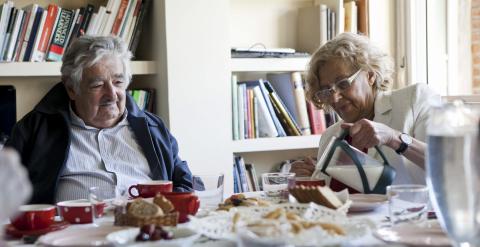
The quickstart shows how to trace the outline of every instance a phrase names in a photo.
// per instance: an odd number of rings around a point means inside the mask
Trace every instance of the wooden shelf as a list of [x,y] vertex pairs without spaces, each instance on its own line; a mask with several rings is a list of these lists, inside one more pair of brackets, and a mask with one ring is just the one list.
[[233,152],[236,153],[259,152],[266,151],[291,150],[296,149],[303,149],[318,148],[319,142],[321,135],[311,135],[309,136],[295,136],[272,138],[261,138],[253,139],[239,140],[233,141]]
[[305,57],[301,58],[235,58],[231,59],[231,72],[259,72],[266,71],[264,72],[293,71],[305,71],[310,60],[310,57]]
[[[27,77],[50,76],[60,76],[60,72],[61,62],[13,62],[9,63],[0,63],[0,77]],[[131,64],[132,74],[137,75],[147,75],[156,73],[156,67],[154,61],[132,61]]]

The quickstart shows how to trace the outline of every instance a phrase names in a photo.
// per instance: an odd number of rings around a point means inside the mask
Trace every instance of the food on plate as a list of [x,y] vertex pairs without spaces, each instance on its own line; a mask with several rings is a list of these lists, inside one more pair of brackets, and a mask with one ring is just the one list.
[[172,203],[161,194],[157,194],[154,199],[146,199],[138,198],[131,202],[127,203],[126,207],[119,206],[115,210],[115,225],[120,226],[141,226],[150,224],[154,224],[158,226],[175,226],[178,222],[179,213],[175,211]]
[[296,198],[299,203],[307,203],[312,202],[332,209],[336,209],[340,208],[343,204],[341,200],[337,196],[329,187],[325,186],[308,186],[298,185],[300,186],[295,186],[289,189],[290,194]]
[[235,213],[232,220],[232,231],[235,232],[240,225],[244,225],[250,231],[261,237],[279,237],[285,234],[290,234],[297,235],[304,231],[317,227],[322,229],[329,234],[342,236],[346,235],[345,230],[337,224],[317,221],[311,221],[303,218],[299,215],[293,212],[289,212],[283,208],[276,208],[276,209],[265,214],[259,219],[252,220],[245,214],[243,218],[239,211]]
[[160,194],[157,194],[154,198],[153,203],[159,206],[163,211],[168,213],[169,212],[174,211],[175,207],[174,206],[171,202],[170,200],[169,200],[164,196]]
[[136,236],[135,241],[148,241],[165,240],[169,240],[173,238],[173,233],[170,231],[168,231],[159,226],[157,226],[153,224],[148,224],[141,227],[140,226],[140,231],[138,235]]
[[163,216],[164,214],[163,210],[157,205],[153,203],[150,203],[142,199],[137,199],[132,202],[128,204],[127,205],[127,213],[134,217],[139,218],[150,218],[154,217]]
[[246,207],[253,206],[268,206],[271,204],[270,203],[264,200],[257,198],[248,198],[243,194],[234,194],[225,200],[224,203],[220,204],[217,210],[223,210],[227,211],[234,207],[241,206],[248,206]]

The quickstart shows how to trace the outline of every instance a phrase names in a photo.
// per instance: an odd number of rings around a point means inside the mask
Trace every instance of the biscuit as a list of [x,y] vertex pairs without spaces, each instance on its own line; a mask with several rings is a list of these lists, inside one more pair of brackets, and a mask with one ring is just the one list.
[[151,203],[148,202],[142,199],[138,199],[128,204],[127,213],[128,214],[136,218],[143,219],[156,217],[164,215],[162,210],[158,205]]
[[173,204],[164,196],[160,194],[157,194],[154,199],[153,202],[153,203],[157,205],[166,213],[172,212],[175,208]]

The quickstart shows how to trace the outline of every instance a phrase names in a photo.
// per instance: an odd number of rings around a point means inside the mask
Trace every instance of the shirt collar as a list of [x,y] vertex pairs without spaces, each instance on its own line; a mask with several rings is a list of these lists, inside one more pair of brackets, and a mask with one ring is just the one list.
[[[74,112],[72,107],[72,103],[70,101],[69,106],[69,113],[72,125],[83,128],[84,129],[94,129],[98,130],[98,128],[92,126],[86,125],[84,121]],[[128,125],[128,119],[127,121],[128,112],[126,108],[125,109],[124,113],[123,113],[120,121],[115,125],[111,127],[111,128],[119,126],[123,126]]]

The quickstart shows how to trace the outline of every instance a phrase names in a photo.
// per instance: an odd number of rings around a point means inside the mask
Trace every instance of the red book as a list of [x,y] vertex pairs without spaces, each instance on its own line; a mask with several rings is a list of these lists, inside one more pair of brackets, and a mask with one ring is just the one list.
[[43,61],[45,60],[45,56],[50,40],[51,34],[52,36],[54,26],[58,16],[59,8],[57,5],[51,4],[48,7],[47,14],[43,28],[42,32],[40,34],[40,41],[38,45],[39,46],[35,48],[34,54],[32,56],[32,60],[35,61]]
[[123,19],[128,6],[129,0],[122,0],[122,1],[118,10],[112,29],[111,33],[114,35],[118,35],[119,32],[121,27],[122,21]]
[[322,109],[317,109],[315,105],[313,103],[309,102],[307,104],[307,108],[311,132],[314,136],[320,134],[324,132],[326,128],[326,122],[324,112]]

